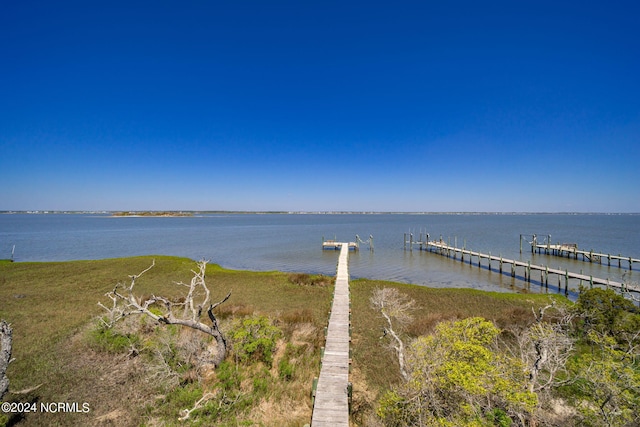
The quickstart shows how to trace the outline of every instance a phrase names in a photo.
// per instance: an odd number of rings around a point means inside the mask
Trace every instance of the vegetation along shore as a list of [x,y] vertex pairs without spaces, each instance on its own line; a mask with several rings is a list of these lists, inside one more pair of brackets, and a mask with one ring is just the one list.
[[189,217],[194,216],[192,212],[165,211],[121,211],[112,213],[112,216],[117,217]]
[[[178,257],[152,256],[91,261],[32,263],[0,261],[0,316],[12,331],[11,361],[5,373],[10,385],[1,400],[24,410],[0,412],[0,425],[141,425],[302,426],[310,422],[312,383],[318,375],[334,282],[332,277],[276,272],[235,271]],[[634,303],[608,290],[584,290],[575,304],[561,296],[481,292],[468,289],[443,289],[361,279],[350,282],[352,309],[351,425],[385,426],[418,425],[467,426],[638,425],[640,401],[640,313]],[[214,360],[222,342],[206,331],[221,331],[226,349],[223,360]],[[40,403],[67,402],[66,410],[45,412]]]

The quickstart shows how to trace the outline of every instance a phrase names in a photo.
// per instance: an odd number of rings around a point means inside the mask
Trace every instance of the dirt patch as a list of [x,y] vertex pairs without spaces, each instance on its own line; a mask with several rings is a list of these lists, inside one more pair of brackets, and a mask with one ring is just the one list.
[[104,415],[96,417],[95,420],[98,424],[102,424],[107,422],[111,422],[114,423],[123,418],[126,414],[120,409],[116,409]]
[[143,362],[139,357],[133,357],[125,355],[112,355],[105,353],[98,353],[85,347],[74,355],[74,369],[82,373],[84,380],[74,392],[90,400],[91,410],[98,425],[139,425],[142,420],[138,411],[144,407],[145,403],[153,400],[155,387],[145,380],[146,374]]
[[143,362],[140,357],[134,357],[124,354],[112,354],[94,351],[85,343],[86,331],[82,331],[58,345],[55,351],[55,371],[49,375],[49,381],[43,384],[43,388],[59,390],[57,399],[61,402],[77,402],[80,409],[88,405],[88,411],[80,411],[69,413],[47,413],[27,414],[25,420],[27,424],[36,426],[55,425],[136,426],[144,422],[142,412],[146,403],[154,401],[156,387],[145,380],[146,374]]

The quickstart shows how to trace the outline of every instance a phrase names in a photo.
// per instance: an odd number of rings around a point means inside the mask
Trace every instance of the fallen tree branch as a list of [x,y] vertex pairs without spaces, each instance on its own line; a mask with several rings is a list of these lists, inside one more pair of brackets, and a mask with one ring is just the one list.
[[184,421],[188,419],[193,411],[197,410],[198,409],[205,403],[214,397],[215,397],[215,393],[205,393],[202,398],[197,401],[191,409],[183,409],[181,412],[182,416],[178,418],[180,421]]

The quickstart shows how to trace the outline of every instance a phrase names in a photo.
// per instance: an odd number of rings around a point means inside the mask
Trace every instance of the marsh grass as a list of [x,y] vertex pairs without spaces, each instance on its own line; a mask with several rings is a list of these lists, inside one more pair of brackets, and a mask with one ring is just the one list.
[[[162,414],[150,414],[148,407],[158,408],[158,403],[176,419],[181,403],[171,404],[166,391],[147,381],[143,358],[128,356],[130,345],[142,347],[140,333],[151,333],[156,326],[141,318],[137,320],[140,330],[121,333],[100,332],[96,319],[104,314],[97,302],[109,303],[104,295],[120,282],[129,283],[129,275],[138,273],[148,267],[154,257],[157,265],[136,282],[137,295],[159,294],[178,299],[185,290],[174,282],[190,282],[195,263],[189,259],[159,256],[55,263],[0,263],[0,317],[11,323],[14,330],[13,361],[8,370],[12,390],[20,390],[42,384],[39,389],[26,396],[7,396],[15,401],[32,401],[48,402],[67,401],[90,402],[90,414],[27,414],[22,421],[15,417],[9,420],[10,425],[17,422],[27,425],[137,425],[159,417],[162,422]],[[308,338],[309,356],[296,372],[300,377],[295,394],[307,397],[314,374],[319,367],[320,349],[315,344],[327,319],[332,288],[319,286],[309,287],[292,284],[285,273],[271,272],[262,273],[225,270],[211,263],[206,270],[213,300],[222,298],[232,290],[231,300],[219,307],[221,327],[224,331],[233,318],[261,314],[281,322],[288,338],[292,337],[296,329],[289,321],[309,321],[315,333]],[[291,395],[264,392],[260,401],[273,401],[269,405],[276,409],[281,395],[291,405]],[[310,401],[303,399],[303,417],[310,415]],[[278,378],[277,367],[281,356],[276,351],[274,377]],[[298,313],[284,320],[278,319],[281,313]],[[284,417],[288,411],[273,410]],[[245,408],[243,414],[251,413],[251,408]]]
[[[311,412],[310,390],[313,378],[319,376],[320,347],[324,345],[323,329],[327,324],[333,288],[333,277],[271,272],[230,271],[212,264],[207,265],[207,280],[214,302],[232,291],[231,299],[216,309],[222,331],[229,331],[235,321],[253,316],[267,316],[283,333],[273,353],[272,363],[238,364],[232,348],[223,368],[204,376],[193,374],[194,355],[202,350],[203,342],[194,332],[169,331],[144,318],[132,319],[119,333],[99,333],[96,319],[105,313],[96,302],[109,303],[104,295],[120,282],[129,283],[129,276],[147,268],[154,257],[157,265],[136,282],[137,295],[162,295],[176,299],[183,296],[184,288],[174,283],[190,281],[195,263],[190,259],[158,256],[54,263],[18,263],[0,262],[0,317],[11,323],[14,330],[14,360],[8,371],[12,390],[20,390],[42,384],[40,388],[26,395],[7,397],[15,401],[52,402],[88,402],[92,410],[87,414],[28,414],[22,419],[15,417],[8,424],[43,426],[50,425],[177,425],[180,410],[191,406],[207,392],[217,396],[192,415],[192,424],[290,426],[308,423]],[[369,305],[369,299],[375,287],[394,286],[415,299],[420,307],[404,333],[407,338],[429,333],[439,321],[480,315],[502,326],[532,320],[531,308],[549,302],[550,296],[491,293],[461,289],[436,289],[369,280],[351,281],[353,362],[351,377],[354,387],[353,415],[354,425],[363,425],[371,414],[380,391],[399,381],[400,377],[392,352],[387,351],[382,339],[382,320]],[[160,346],[165,350],[164,362],[178,371],[177,386],[149,380],[150,353]],[[137,357],[129,351],[132,345],[143,353]]]
[[302,286],[330,286],[334,284],[334,278],[328,276],[322,275],[313,275],[305,273],[291,273],[288,277],[290,282]]

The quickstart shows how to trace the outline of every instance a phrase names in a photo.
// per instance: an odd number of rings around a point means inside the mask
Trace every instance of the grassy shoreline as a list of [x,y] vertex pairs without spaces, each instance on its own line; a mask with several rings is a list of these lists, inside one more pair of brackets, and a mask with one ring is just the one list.
[[[26,396],[12,396],[15,401],[30,400],[44,402],[70,401],[89,402],[92,410],[86,414],[28,414],[18,425],[69,425],[86,423],[109,425],[116,419],[119,425],[137,425],[150,422],[149,408],[161,394],[149,389],[144,396],[131,396],[131,389],[145,390],[144,379],[129,375],[114,381],[126,372],[136,372],[138,361],[89,351],[84,337],[93,320],[104,313],[96,302],[108,302],[103,295],[120,282],[129,283],[129,275],[143,271],[155,258],[156,264],[136,286],[138,295],[158,294],[177,298],[184,290],[174,282],[188,283],[195,264],[191,259],[165,256],[145,256],[88,261],[0,263],[0,318],[6,319],[14,329],[14,360],[8,371],[12,391],[43,385]],[[379,344],[383,321],[368,304],[373,288],[385,286],[396,287],[416,300],[420,309],[407,331],[410,336],[426,333],[439,321],[480,315],[502,326],[531,317],[531,308],[548,303],[550,299],[564,299],[554,295],[530,295],[490,292],[465,289],[444,289],[364,279],[351,281],[354,403],[353,417],[356,424],[362,423],[371,413],[380,390],[400,381],[393,356]],[[232,298],[220,308],[221,327],[228,330],[238,313],[258,313],[268,317],[288,331],[282,347],[300,337],[296,324],[304,316],[304,322],[319,332],[326,325],[333,289],[332,285],[296,282],[290,273],[227,270],[216,265],[208,265],[207,279],[214,301],[232,291]],[[310,415],[309,394],[313,377],[318,375],[320,354],[316,338],[310,338],[310,356],[315,368],[305,370],[299,379],[301,388],[302,412],[291,419],[291,413],[273,406],[270,421],[262,421],[264,425],[293,425]],[[113,371],[119,363],[129,366],[128,371]],[[247,423],[257,409],[246,409]],[[267,405],[269,399],[264,396],[261,405]],[[274,382],[273,388],[284,386]]]
[[111,217],[191,217],[195,215],[191,212],[171,211],[123,211],[112,213]]

